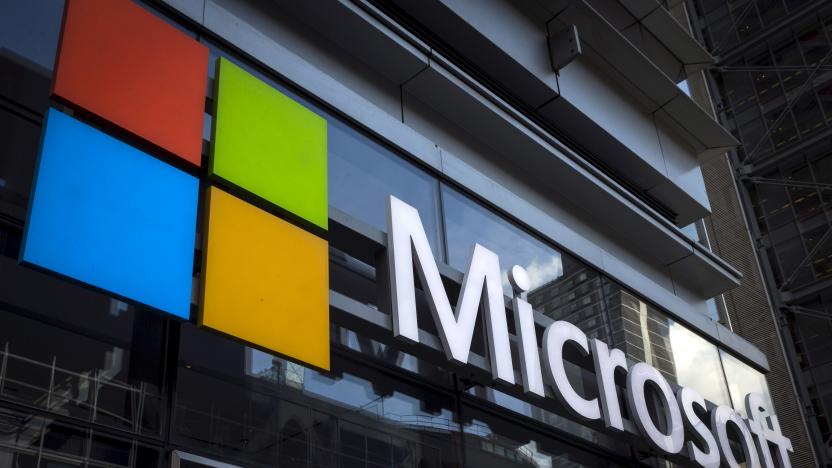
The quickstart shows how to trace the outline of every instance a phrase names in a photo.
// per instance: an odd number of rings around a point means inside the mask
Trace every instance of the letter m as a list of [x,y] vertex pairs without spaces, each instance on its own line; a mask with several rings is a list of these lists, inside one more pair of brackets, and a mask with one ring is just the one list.
[[484,304],[489,358],[493,378],[508,384],[515,384],[502,288],[499,260],[495,253],[476,243],[474,247],[456,307],[456,312],[452,309],[418,212],[415,208],[391,195],[388,199],[388,231],[387,240],[394,336],[413,342],[419,343],[415,289],[414,266],[417,271],[447,357],[451,361],[460,364],[467,364],[480,304]]

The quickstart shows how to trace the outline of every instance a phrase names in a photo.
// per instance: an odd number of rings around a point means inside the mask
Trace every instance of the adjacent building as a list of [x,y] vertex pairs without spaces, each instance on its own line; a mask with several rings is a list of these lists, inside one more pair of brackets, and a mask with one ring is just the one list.
[[[775,318],[742,325],[745,336],[760,335],[760,349],[778,349],[782,344],[771,340],[766,345],[763,330],[778,329],[786,351],[782,362],[793,370],[794,385],[779,378],[777,384],[769,380],[773,395],[780,392],[785,405],[801,407],[811,439],[822,466],[830,464],[830,442],[827,344],[830,336],[830,256],[832,248],[828,202],[831,176],[829,145],[830,36],[829,32],[832,10],[827,2],[792,1],[754,2],[695,1],[690,4],[703,42],[717,59],[706,75],[712,93],[703,100],[712,100],[715,112],[742,144],[725,160],[703,168],[706,183],[726,194],[722,216],[714,216],[713,233],[726,247],[718,251],[736,266],[742,265],[729,252],[756,251],[758,261],[740,269],[754,271],[745,286],[757,284],[754,291],[728,301],[728,308],[736,307],[736,321],[764,316],[768,301],[775,312]],[[746,228],[729,220],[744,217],[752,236],[748,241],[738,234]]]

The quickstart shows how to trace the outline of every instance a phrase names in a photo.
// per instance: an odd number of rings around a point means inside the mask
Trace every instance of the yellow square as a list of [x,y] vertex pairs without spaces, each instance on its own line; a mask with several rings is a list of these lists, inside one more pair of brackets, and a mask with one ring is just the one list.
[[326,370],[330,368],[329,312],[328,295],[328,245],[326,241],[233,196],[214,187],[209,187],[207,199],[207,231],[203,246],[204,253],[202,295],[199,324],[268,351]]

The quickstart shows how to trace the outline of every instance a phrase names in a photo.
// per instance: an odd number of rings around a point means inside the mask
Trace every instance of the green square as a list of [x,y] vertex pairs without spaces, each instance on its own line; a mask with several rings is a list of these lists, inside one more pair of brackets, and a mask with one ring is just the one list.
[[212,155],[209,168],[212,174],[324,229],[328,227],[327,171],[327,124],[324,119],[228,60],[220,57],[217,66],[217,86]]

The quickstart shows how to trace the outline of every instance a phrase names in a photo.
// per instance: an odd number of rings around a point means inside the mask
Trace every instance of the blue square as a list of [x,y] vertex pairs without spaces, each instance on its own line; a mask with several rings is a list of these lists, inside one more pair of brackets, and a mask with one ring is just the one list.
[[75,119],[51,108],[47,115],[43,139],[25,231],[21,262],[79,281],[113,294],[183,318],[189,319],[198,197],[198,179]]

